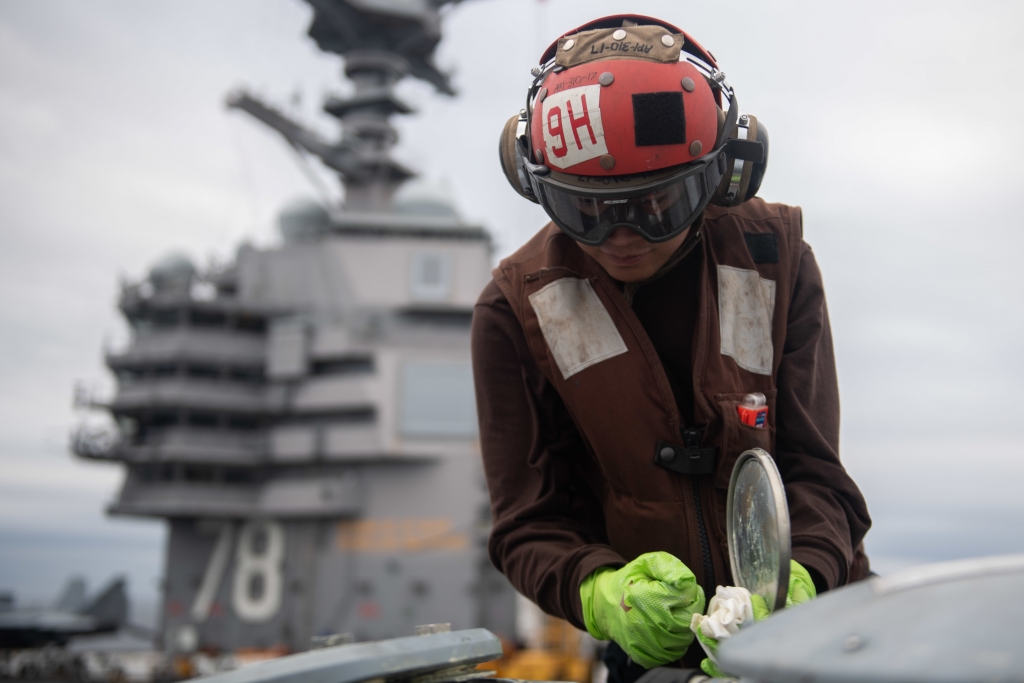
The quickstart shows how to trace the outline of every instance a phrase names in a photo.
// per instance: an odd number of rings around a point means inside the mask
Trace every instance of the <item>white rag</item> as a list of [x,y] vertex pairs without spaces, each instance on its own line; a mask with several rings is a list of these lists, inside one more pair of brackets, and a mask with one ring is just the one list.
[[[715,595],[709,603],[707,616],[695,612],[692,618],[690,628],[695,634],[699,631],[706,637],[720,642],[731,637],[743,627],[754,622],[751,594],[746,588],[730,586],[717,586]],[[714,654],[708,646],[701,642],[701,646],[713,661],[717,661]]]

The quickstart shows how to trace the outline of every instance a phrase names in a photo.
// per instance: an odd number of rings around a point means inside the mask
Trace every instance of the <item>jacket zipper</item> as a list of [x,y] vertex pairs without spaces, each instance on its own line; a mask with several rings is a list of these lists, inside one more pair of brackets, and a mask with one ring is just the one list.
[[[700,477],[691,474],[692,490],[698,531],[700,540],[704,570],[705,586],[708,590],[713,590],[716,586],[715,574],[711,554],[709,540],[704,518],[700,488]],[[687,454],[697,453],[703,455],[700,446],[705,429],[687,429],[681,425],[681,430]]]
[[691,477],[696,513],[696,518],[699,534],[703,559],[705,592],[715,589],[716,583],[714,569],[711,557],[710,546],[703,516],[699,480],[697,477]]

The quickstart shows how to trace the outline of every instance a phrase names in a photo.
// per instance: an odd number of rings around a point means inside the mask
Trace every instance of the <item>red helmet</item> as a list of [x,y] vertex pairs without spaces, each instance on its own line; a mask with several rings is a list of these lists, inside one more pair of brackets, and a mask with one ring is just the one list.
[[573,238],[586,244],[601,244],[614,229],[623,224],[653,242],[667,241],[687,228],[718,192],[720,203],[734,204],[755,195],[766,164],[767,135],[752,117],[737,118],[736,98],[711,54],[680,29],[655,19],[636,15],[621,15],[595,20],[560,37],[544,52],[528,95],[527,108],[505,125],[500,152],[506,176],[517,191],[542,205],[555,223]]

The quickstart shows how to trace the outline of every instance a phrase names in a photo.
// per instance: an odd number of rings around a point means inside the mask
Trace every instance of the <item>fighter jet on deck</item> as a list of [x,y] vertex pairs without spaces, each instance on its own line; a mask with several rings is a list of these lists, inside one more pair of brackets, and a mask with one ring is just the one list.
[[124,578],[116,578],[92,600],[87,599],[85,581],[80,578],[72,578],[52,607],[46,608],[5,609],[0,611],[0,649],[28,648],[39,647],[49,644],[65,645],[72,636],[115,631],[127,623],[128,604]]

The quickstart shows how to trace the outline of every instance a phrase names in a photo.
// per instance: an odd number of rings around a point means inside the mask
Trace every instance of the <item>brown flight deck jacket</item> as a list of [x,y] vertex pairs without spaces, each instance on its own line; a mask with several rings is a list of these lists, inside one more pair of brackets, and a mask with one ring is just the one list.
[[[641,286],[620,284],[551,223],[498,266],[476,305],[473,324],[473,357],[482,450],[494,521],[488,548],[492,562],[518,590],[546,611],[584,628],[578,586],[598,566],[620,566],[646,552],[666,550],[692,569],[710,599],[717,585],[731,585],[725,530],[726,490],[733,464],[743,451],[758,446],[772,454],[784,480],[791,517],[793,558],[809,569],[822,590],[866,577],[869,567],[860,543],[871,524],[865,501],[838,458],[839,406],[830,328],[820,274],[810,247],[803,241],[800,209],[754,199],[732,209],[710,207],[665,269]],[[740,423],[736,405],[749,392],[765,393],[769,407],[767,427],[759,429]]]

